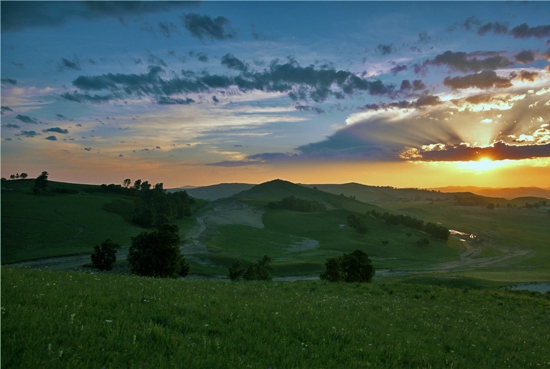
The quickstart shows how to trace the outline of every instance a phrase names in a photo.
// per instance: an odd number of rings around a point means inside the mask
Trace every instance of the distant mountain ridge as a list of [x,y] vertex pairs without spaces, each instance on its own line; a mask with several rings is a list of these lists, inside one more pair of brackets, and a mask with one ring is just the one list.
[[[437,202],[459,193],[464,195],[471,194],[491,198],[497,198],[511,200],[517,198],[539,198],[550,199],[550,189],[534,187],[504,188],[498,188],[467,186],[451,186],[427,189],[409,188],[396,188],[389,186],[373,186],[356,183],[348,183],[344,184],[298,184],[305,188],[316,188],[323,191],[339,195],[352,196],[358,200],[369,203],[376,203],[417,200],[424,200],[433,199]],[[263,185],[276,187],[280,190],[287,184],[292,182],[273,180],[260,185],[243,183],[223,183],[215,185],[193,188],[183,187],[169,191],[185,190],[194,197],[211,201],[236,195],[244,191]]]
[[550,189],[547,189],[535,187],[502,188],[481,187],[469,186],[446,186],[448,187],[435,188],[433,189],[444,193],[469,192],[482,196],[491,197],[497,197],[504,198],[508,200],[524,197],[534,197],[550,199]]

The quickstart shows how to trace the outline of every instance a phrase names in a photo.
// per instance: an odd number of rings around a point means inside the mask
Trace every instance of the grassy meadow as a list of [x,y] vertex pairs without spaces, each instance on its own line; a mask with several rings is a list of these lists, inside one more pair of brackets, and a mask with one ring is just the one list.
[[[2,235],[2,263],[11,263],[25,260],[82,253],[91,253],[94,246],[109,238],[127,249],[130,245],[130,238],[146,230],[130,222],[132,199],[121,195],[87,191],[98,186],[50,182],[50,187],[80,191],[78,194],[58,194],[50,196],[36,196],[31,193],[34,180],[18,180],[8,181],[6,185],[17,191],[2,191],[1,211]],[[176,222],[183,230],[193,223],[188,218]],[[205,201],[199,200],[193,207],[200,206]]]
[[535,368],[550,366],[550,294],[499,290],[499,284],[479,280],[435,275],[394,279],[377,279],[371,284],[333,284],[317,281],[306,281],[290,283],[230,282],[180,279],[166,280],[99,273],[36,270],[3,266],[2,271],[2,367],[11,368],[261,368]]

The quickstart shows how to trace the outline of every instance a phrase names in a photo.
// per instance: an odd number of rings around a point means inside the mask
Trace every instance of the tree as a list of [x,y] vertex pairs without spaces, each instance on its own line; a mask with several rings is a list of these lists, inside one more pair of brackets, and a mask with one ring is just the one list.
[[258,280],[271,281],[272,278],[269,271],[273,268],[269,264],[271,263],[271,259],[269,256],[265,255],[255,263],[251,263],[248,267],[243,274],[243,278],[246,280]]
[[325,270],[320,275],[320,279],[332,282],[337,282],[341,281],[350,282],[371,282],[372,279],[375,273],[375,268],[368,256],[364,251],[358,249],[349,254],[344,253],[341,257],[327,259],[325,265]]
[[496,207],[495,206],[493,203],[489,203],[487,206],[487,209],[492,210]]
[[48,185],[48,173],[44,170],[35,180],[33,191],[36,195],[46,190]]
[[178,233],[179,229],[176,225],[164,224],[151,233],[143,232],[132,238],[132,244],[129,251],[128,260],[133,274],[137,274],[142,276],[159,277],[170,277],[175,278],[179,276],[184,277],[188,275],[190,271],[190,266],[181,252],[179,246],[181,240]]
[[94,245],[94,251],[91,256],[92,265],[96,268],[100,270],[104,270],[111,271],[116,260],[117,250],[121,247],[110,239],[106,239],[101,245]]
[[28,176],[28,174],[26,173],[21,173],[20,176],[21,179],[26,179]]
[[123,187],[125,188],[129,188],[129,187],[131,183],[131,179],[128,178],[124,180],[123,183]]
[[343,280],[340,268],[340,258],[333,257],[335,258],[328,258],[325,263],[325,270],[320,275],[320,279],[325,280],[331,282],[338,282]]
[[342,258],[341,264],[341,268],[343,273],[345,282],[370,282],[375,273],[375,269],[373,265],[367,254],[363,251],[358,249],[354,251],[350,254],[344,254]]
[[237,260],[232,263],[229,268],[229,272],[228,276],[232,281],[236,281],[240,279],[243,275],[245,271],[243,267],[242,266],[242,262]]

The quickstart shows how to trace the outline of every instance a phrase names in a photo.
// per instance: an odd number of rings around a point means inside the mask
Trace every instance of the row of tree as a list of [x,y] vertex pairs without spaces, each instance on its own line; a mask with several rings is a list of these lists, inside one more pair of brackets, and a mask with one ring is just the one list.
[[270,202],[267,206],[273,209],[283,209],[301,212],[316,212],[325,211],[326,209],[325,205],[321,203],[313,201],[302,199],[294,196],[290,196],[285,198],[278,202]]
[[425,232],[438,239],[444,240],[448,240],[450,236],[450,232],[446,227],[436,224],[429,222],[425,224],[424,221],[406,215],[398,214],[400,215],[390,214],[388,212],[382,213],[376,211],[376,210],[372,210],[367,213],[378,218],[383,220],[387,223],[393,225],[398,225],[402,224],[415,229]]
[[136,180],[130,187],[131,179],[125,179],[123,185],[109,184],[110,185],[103,184],[95,191],[125,195],[135,199],[133,206],[132,222],[144,228],[158,227],[163,224],[192,215],[191,204],[195,203],[194,199],[190,197],[186,191],[179,191],[171,193],[167,193],[163,187],[163,183],[158,183],[153,186],[147,181]]
[[11,174],[9,178],[10,180],[21,179],[25,179],[29,176],[28,175],[27,173],[20,173],[22,174],[16,173],[18,174]]

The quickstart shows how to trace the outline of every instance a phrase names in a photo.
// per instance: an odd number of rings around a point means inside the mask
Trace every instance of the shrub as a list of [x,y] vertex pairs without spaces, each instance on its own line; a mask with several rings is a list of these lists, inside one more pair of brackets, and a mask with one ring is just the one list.
[[325,270],[320,275],[320,279],[332,282],[344,281],[347,282],[371,282],[372,279],[375,273],[375,269],[367,254],[363,251],[358,249],[349,254],[344,253],[343,256],[336,258],[328,258],[325,264]]
[[416,242],[418,246],[429,245],[430,243],[429,239],[427,238],[422,238],[420,239]]
[[143,276],[158,277],[170,277],[175,278],[179,276],[184,277],[189,274],[190,270],[189,264],[181,253],[179,246],[181,240],[178,233],[179,229],[176,225],[164,224],[156,230],[152,232],[142,232],[137,236],[132,238],[132,244],[129,251],[128,260],[133,273]]
[[120,245],[115,243],[110,239],[106,239],[101,245],[94,245],[94,251],[91,256],[92,265],[96,268],[100,270],[105,270],[109,271],[112,270],[113,266],[116,261],[116,257],[117,251],[120,247]]

